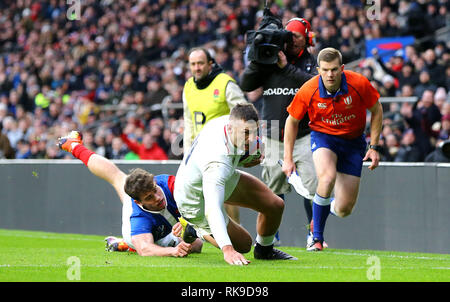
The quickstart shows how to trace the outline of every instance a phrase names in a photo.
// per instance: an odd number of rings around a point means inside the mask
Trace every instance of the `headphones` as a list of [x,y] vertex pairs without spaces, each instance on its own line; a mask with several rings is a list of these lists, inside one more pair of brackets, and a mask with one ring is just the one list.
[[316,38],[315,40],[316,35],[314,32],[310,31],[311,26],[309,22],[306,20],[302,18],[295,17],[295,18],[290,19],[287,23],[285,27],[286,28],[289,23],[293,21],[298,21],[302,23],[304,25],[305,29],[305,33],[306,47],[311,46],[315,46]]

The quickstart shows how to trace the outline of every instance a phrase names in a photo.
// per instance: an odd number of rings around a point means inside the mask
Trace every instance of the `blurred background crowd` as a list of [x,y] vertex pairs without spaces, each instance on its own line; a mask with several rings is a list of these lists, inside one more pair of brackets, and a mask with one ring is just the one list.
[[[146,155],[145,159],[180,159],[182,154],[183,113],[182,108],[182,92],[185,81],[191,76],[187,62],[187,53],[191,47],[202,45],[209,49],[217,62],[238,81],[245,67],[244,53],[246,31],[257,28],[262,18],[263,1],[251,0],[194,0],[190,1],[148,0],[80,0],[80,16],[74,14],[66,0],[2,0],[0,7],[0,158],[35,159],[50,159],[73,158],[70,154],[60,151],[56,145],[56,139],[74,129],[82,130],[85,146],[109,159],[131,159],[144,158],[137,152],[133,152],[129,142],[154,146],[154,152]],[[309,20],[317,37],[316,46],[309,50],[314,54],[324,47],[335,47],[341,51],[346,64],[359,60],[354,69],[364,74],[384,97],[417,97],[417,101],[383,103],[385,112],[382,140],[384,161],[424,161],[444,141],[449,140],[450,122],[450,41],[433,38],[436,31],[449,26],[449,4],[447,0],[414,1],[400,0],[380,0],[380,15],[375,19],[368,18],[366,1],[345,0],[335,1],[281,0],[271,4],[271,12],[283,18],[283,24],[293,17],[302,17]],[[365,39],[404,36],[413,36],[419,42],[398,51],[386,62],[375,50],[368,58],[365,46]],[[119,121],[129,141],[113,130]]]

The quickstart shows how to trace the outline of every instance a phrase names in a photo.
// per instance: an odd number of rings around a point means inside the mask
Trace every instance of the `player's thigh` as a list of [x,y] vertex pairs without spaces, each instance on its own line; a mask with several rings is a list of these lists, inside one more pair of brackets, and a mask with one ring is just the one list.
[[228,204],[236,205],[252,209],[262,213],[267,213],[271,211],[281,210],[282,212],[284,205],[283,200],[270,190],[261,180],[250,174],[242,171],[238,171],[241,175],[238,184],[233,192],[226,202]]
[[319,179],[326,177],[331,178],[336,178],[336,174],[337,156],[335,152],[330,149],[326,148],[317,148],[313,153],[313,160],[316,173]]
[[357,201],[359,190],[360,181],[360,177],[355,176],[338,172],[335,185],[335,205],[340,211],[347,212],[348,215],[355,205]]

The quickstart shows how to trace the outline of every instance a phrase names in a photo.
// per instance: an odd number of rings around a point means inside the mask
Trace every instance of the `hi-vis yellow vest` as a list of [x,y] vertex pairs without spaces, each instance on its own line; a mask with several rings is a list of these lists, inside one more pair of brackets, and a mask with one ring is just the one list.
[[199,90],[196,86],[192,77],[187,81],[184,87],[185,100],[189,109],[193,127],[192,136],[196,137],[206,123],[213,119],[230,113],[230,109],[227,103],[225,91],[229,81],[236,82],[230,76],[224,73],[219,73],[214,79],[209,86],[204,89]]

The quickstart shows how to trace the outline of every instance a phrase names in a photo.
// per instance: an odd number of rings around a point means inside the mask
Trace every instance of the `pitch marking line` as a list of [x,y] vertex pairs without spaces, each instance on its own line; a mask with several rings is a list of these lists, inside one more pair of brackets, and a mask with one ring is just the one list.
[[[329,266],[294,266],[292,267],[287,267],[279,268],[283,270],[288,269],[309,269],[340,270],[345,269],[354,270],[367,270],[367,266],[361,266],[357,267],[351,266],[335,266],[337,267]],[[110,268],[117,267],[115,268],[132,267],[161,268],[175,268],[175,266],[167,264],[168,265],[133,265],[119,266],[112,264],[107,265],[105,264],[101,265],[97,265],[83,264],[82,267],[97,268],[104,268],[108,267]],[[36,267],[45,268],[66,268],[66,265],[48,264],[28,264],[18,265],[0,264],[0,268],[38,268]],[[421,267],[409,267],[387,266],[382,269],[405,270],[413,270],[424,269]],[[428,269],[437,270],[450,270],[450,267],[431,267]],[[176,268],[192,268],[192,265],[176,265]]]

